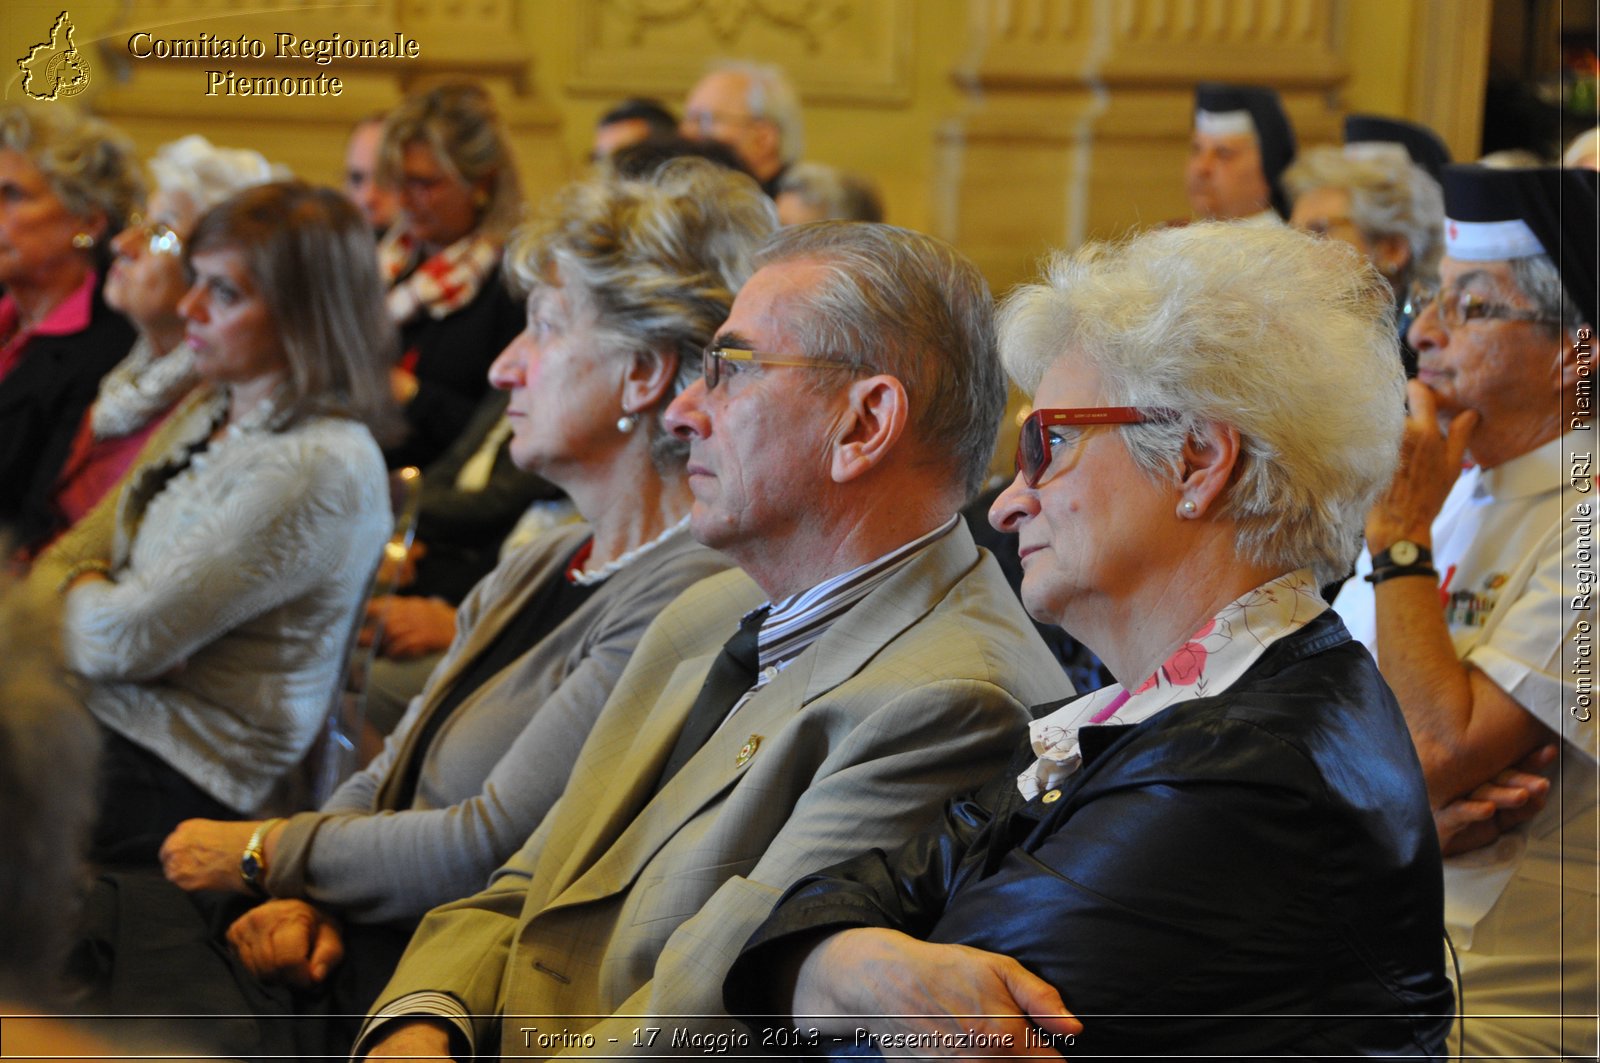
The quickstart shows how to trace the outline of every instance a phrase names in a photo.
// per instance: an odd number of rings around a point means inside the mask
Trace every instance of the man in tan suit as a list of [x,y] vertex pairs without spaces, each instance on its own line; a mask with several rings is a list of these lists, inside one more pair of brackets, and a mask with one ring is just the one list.
[[742,567],[701,582],[667,608],[647,632],[579,756],[568,788],[531,839],[478,895],[435,909],[424,921],[356,1046],[370,1057],[698,1054],[706,1039],[744,1035],[721,1008],[721,981],[745,939],[796,877],[869,847],[896,845],[953,794],[993,774],[1025,731],[1027,705],[1066,695],[1070,688],[989,556],[976,548],[956,513],[981,482],[1004,401],[988,290],[973,266],[944,243],[882,224],[824,223],[779,232],[764,250],[705,361],[705,377],[675,400],[666,421],[689,444],[693,535]]

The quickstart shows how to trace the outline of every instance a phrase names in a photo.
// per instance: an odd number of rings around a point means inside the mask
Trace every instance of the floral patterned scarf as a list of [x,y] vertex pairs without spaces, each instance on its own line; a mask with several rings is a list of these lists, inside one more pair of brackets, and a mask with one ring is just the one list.
[[441,319],[471,303],[492,273],[500,257],[502,243],[478,232],[471,233],[412,267],[422,252],[421,242],[403,225],[397,225],[379,244],[378,251],[381,276],[390,286],[385,300],[391,317],[398,324],[404,324],[423,311],[435,319]]
[[1138,723],[1177,703],[1224,692],[1259,658],[1269,645],[1303,627],[1328,607],[1310,570],[1302,569],[1271,580],[1230,603],[1197,630],[1157,671],[1131,692],[1116,683],[1078,698],[1030,725],[1032,747],[1040,758],[1018,777],[1018,789],[1029,801],[1059,784],[1081,766],[1078,735],[1080,727],[1107,723],[1126,724]]

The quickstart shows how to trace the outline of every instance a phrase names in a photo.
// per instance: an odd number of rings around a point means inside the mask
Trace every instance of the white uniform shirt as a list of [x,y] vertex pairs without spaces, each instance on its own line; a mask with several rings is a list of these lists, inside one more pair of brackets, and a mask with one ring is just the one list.
[[[1434,565],[1441,575],[1441,601],[1458,656],[1478,668],[1526,710],[1563,737],[1558,789],[1535,820],[1483,850],[1446,860],[1446,918],[1458,946],[1469,949],[1510,902],[1496,906],[1514,878],[1528,877],[1561,888],[1594,888],[1581,872],[1595,867],[1597,730],[1595,720],[1580,721],[1571,713],[1578,691],[1573,637],[1582,623],[1594,627],[1593,602],[1575,601],[1579,555],[1580,504],[1596,509],[1595,496],[1562,491],[1567,475],[1564,440],[1559,438],[1491,470],[1470,469],[1458,479],[1432,526]],[[1377,655],[1373,585],[1360,578],[1372,568],[1365,553],[1333,604],[1354,636]]]

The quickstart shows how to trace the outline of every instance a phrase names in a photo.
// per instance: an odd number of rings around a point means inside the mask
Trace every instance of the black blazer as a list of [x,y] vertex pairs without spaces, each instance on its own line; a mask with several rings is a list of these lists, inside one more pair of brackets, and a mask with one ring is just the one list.
[[523,329],[524,308],[505,288],[498,264],[470,303],[441,319],[435,319],[424,310],[400,326],[402,358],[411,360],[419,388],[404,410],[408,433],[402,442],[384,451],[390,469],[412,464],[424,468],[440,457],[465,430],[489,388],[488,369],[503,348]]
[[784,950],[818,929],[876,925],[1010,955],[1056,987],[1086,1028],[1066,1055],[1443,1055],[1454,999],[1444,972],[1442,863],[1421,772],[1397,704],[1371,658],[1330,611],[1274,645],[1227,691],[1174,706],[1138,724],[1087,727],[1080,733],[1085,762],[1051,800],[1022,801],[1014,779],[1035,757],[1023,749],[1010,769],[973,797],[949,804],[943,824],[891,854],[876,851],[798,882],[753,937],[728,976],[725,1001],[736,1016],[775,1011],[763,994],[765,975]]
[[17,528],[19,542],[28,542],[44,530],[49,518],[49,498],[84,413],[95,399],[100,379],[128,353],[137,334],[131,324],[105,303],[99,286],[94,292],[89,325],[78,333],[30,337],[19,364],[0,383],[0,523]]

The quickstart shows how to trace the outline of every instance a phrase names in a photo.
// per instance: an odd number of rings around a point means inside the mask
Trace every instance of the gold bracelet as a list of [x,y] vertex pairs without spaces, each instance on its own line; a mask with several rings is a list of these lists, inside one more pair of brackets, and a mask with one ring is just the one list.
[[89,573],[97,573],[108,578],[113,570],[108,561],[96,558],[79,560],[71,566],[59,584],[57,590],[58,595],[65,596],[69,591],[74,583],[82,576]]
[[240,876],[250,891],[258,895],[265,895],[263,878],[267,865],[264,850],[265,837],[273,828],[284,821],[281,817],[269,819],[259,824],[250,837],[240,859]]

